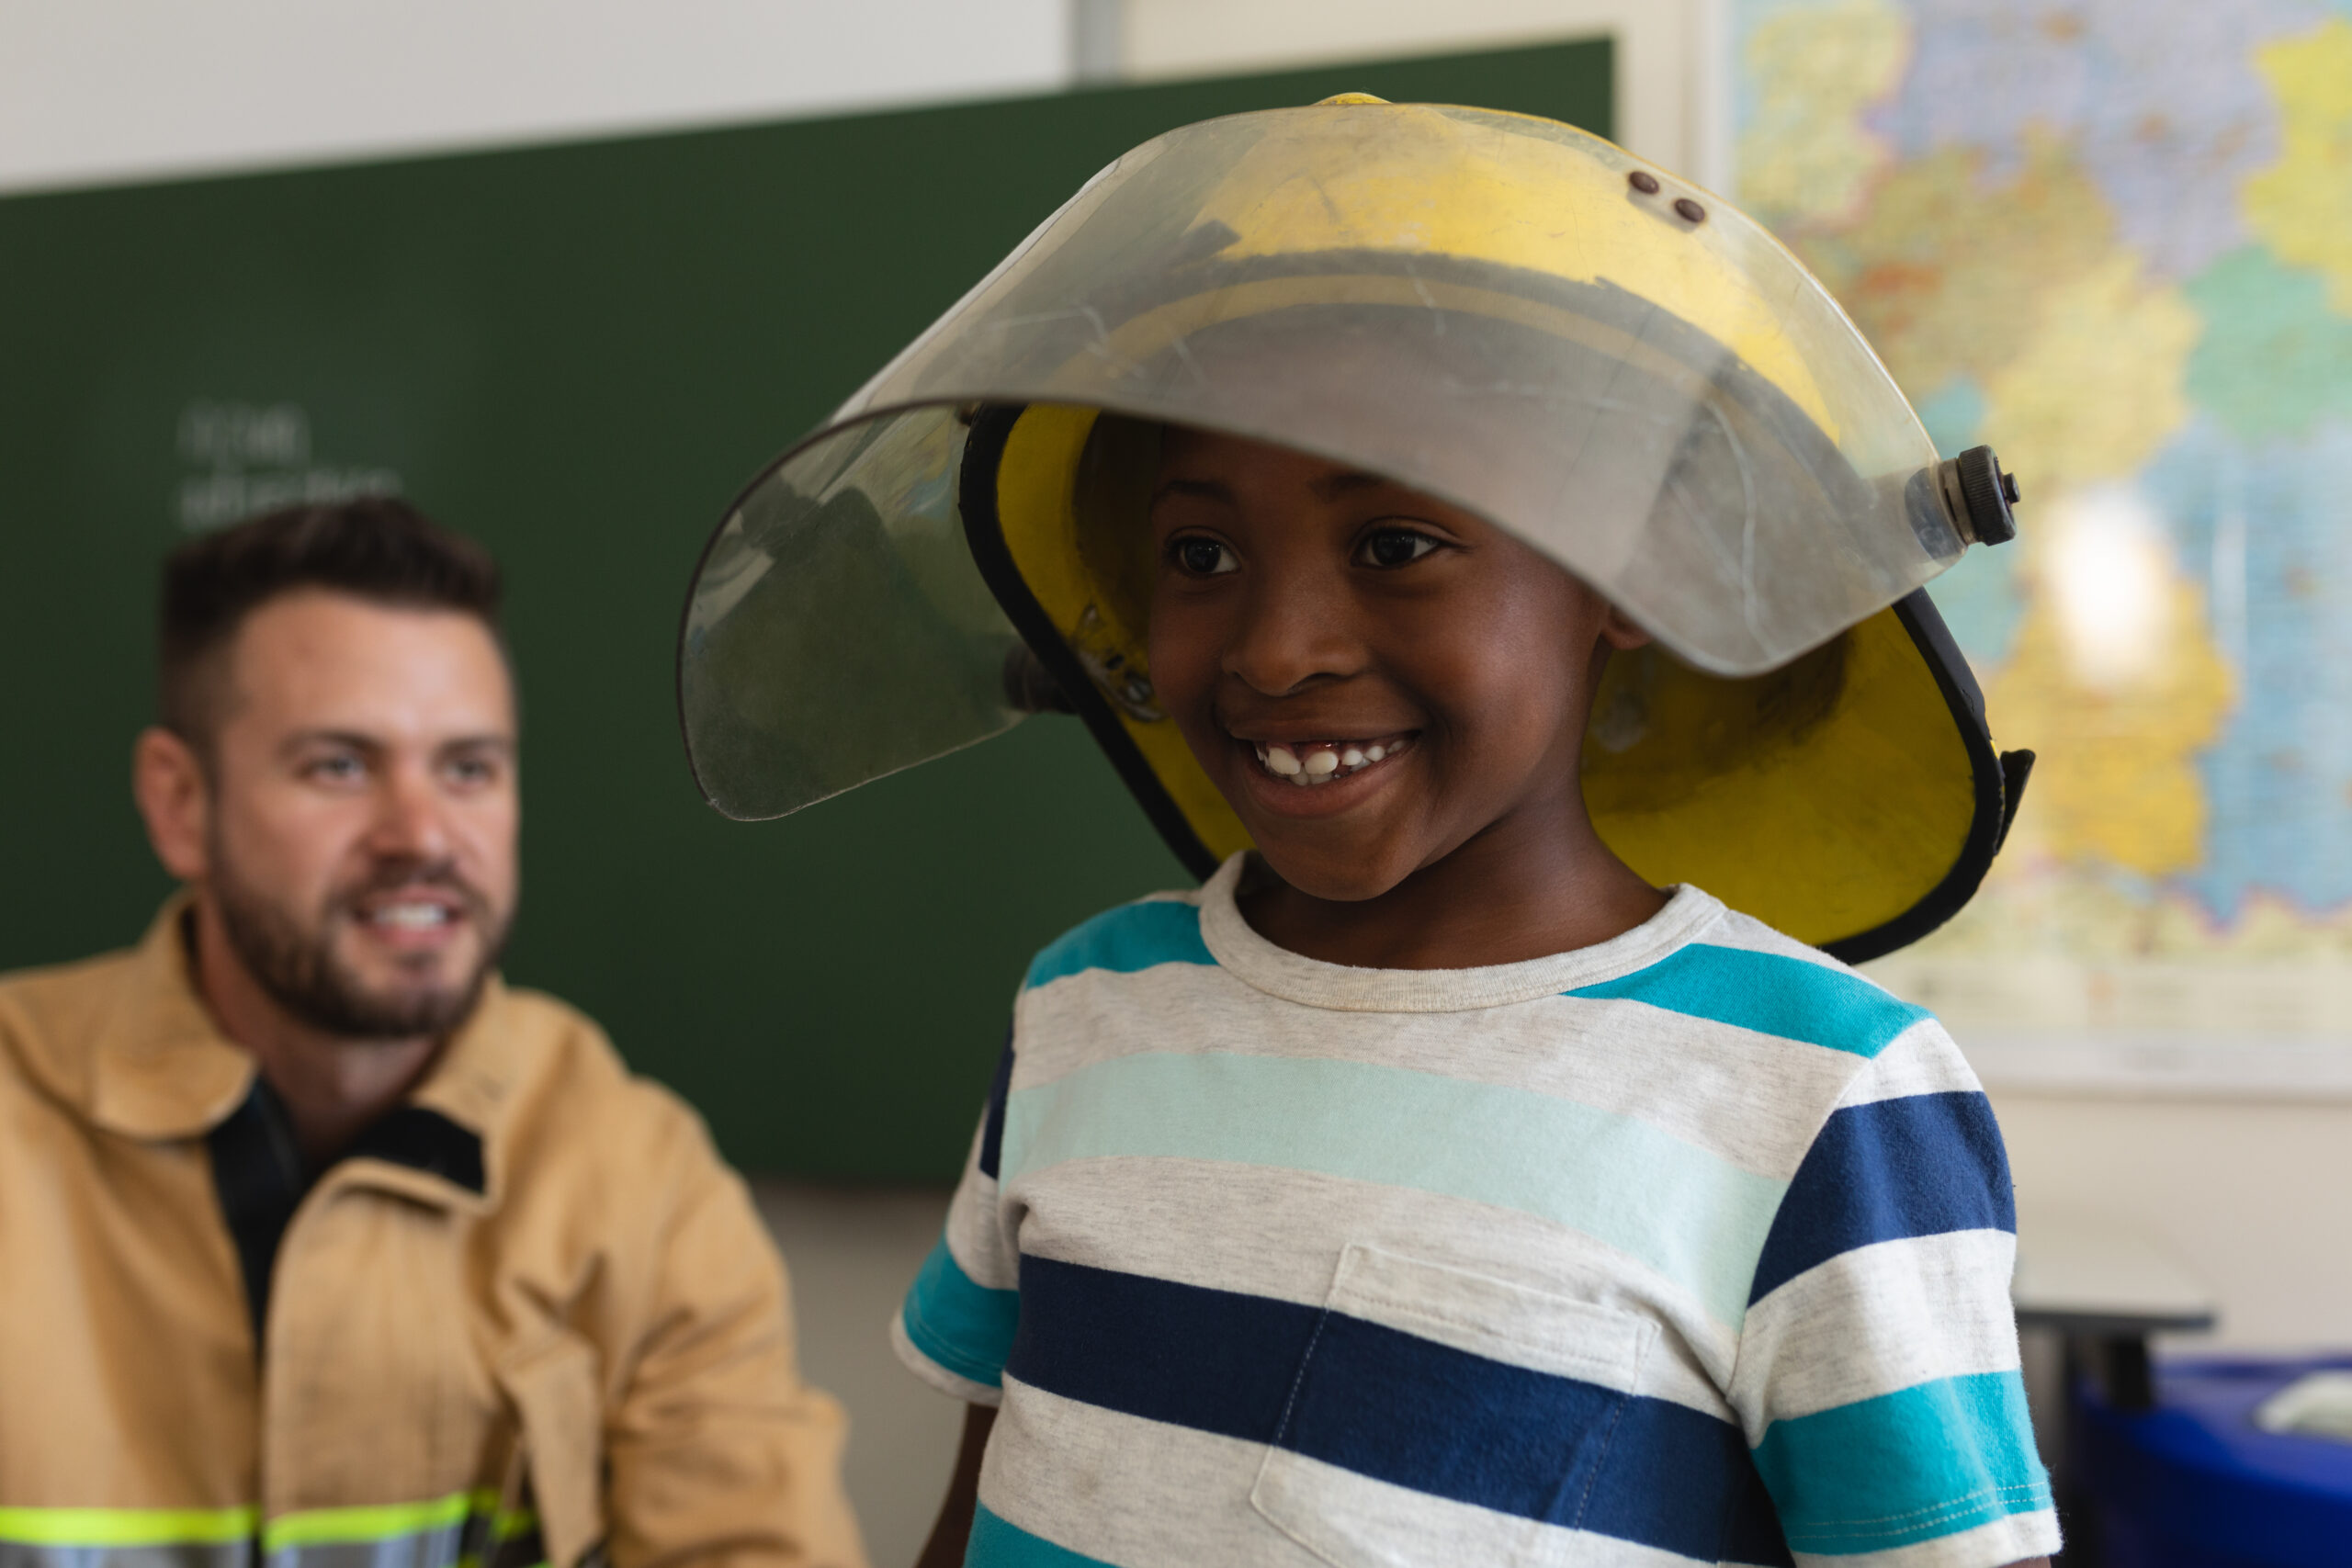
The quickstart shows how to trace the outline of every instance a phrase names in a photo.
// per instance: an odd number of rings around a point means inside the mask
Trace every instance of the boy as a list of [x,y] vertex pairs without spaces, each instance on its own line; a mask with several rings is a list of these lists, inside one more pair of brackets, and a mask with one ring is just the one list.
[[[901,667],[859,653],[894,728],[838,750],[866,770],[986,731],[988,706],[953,679],[957,605],[926,545],[925,477],[951,464],[973,560],[1043,670],[1014,655],[1012,698],[1079,710],[1204,887],[1112,910],[1035,958],[947,1229],[892,1328],[908,1364],[973,1407],[928,1564],[1779,1562],[1794,1556],[1990,1568],[2054,1548],[2054,1517],[2027,1425],[2006,1292],[2014,1221],[1998,1134],[1970,1071],[1932,1019],[1693,885],[1736,886],[1812,940],[1858,957],[1916,937],[1973,890],[2014,798],[1930,609],[1903,591],[2009,518],[1990,455],[1940,467],[1867,350],[1785,252],[1602,142],[1523,118],[1353,101],[1191,127],[1116,164],[729,514],[690,606],[681,688],[698,773],[720,802],[746,800],[741,759],[810,737],[842,676],[810,664],[753,687],[751,652],[843,602],[895,615]],[[955,397],[960,433],[918,412],[850,427],[850,415]],[[830,580],[811,534],[881,547]],[[804,761],[800,795],[842,783]]]

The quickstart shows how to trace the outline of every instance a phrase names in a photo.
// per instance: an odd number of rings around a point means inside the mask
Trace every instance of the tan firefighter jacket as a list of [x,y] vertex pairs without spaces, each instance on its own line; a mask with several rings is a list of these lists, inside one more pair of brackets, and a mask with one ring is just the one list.
[[[221,1036],[192,989],[176,899],[134,952],[0,979],[0,1568],[566,1568],[601,1550],[616,1568],[673,1564],[856,1566],[863,1553],[838,1482],[843,1419],[833,1401],[797,1381],[782,1267],[739,1180],[719,1164],[696,1117],[665,1091],[628,1075],[596,1026],[559,1002],[495,981],[419,1089],[303,1190],[285,1124],[248,1055]],[[254,1297],[266,1302],[257,1352]]]

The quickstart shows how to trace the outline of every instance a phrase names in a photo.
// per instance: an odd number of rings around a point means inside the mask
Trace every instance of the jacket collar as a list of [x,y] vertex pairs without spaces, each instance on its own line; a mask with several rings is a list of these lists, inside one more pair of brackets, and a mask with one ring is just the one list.
[[132,954],[100,1018],[90,1046],[85,1114],[98,1127],[143,1141],[179,1139],[203,1135],[230,1115],[246,1098],[257,1070],[254,1056],[223,1036],[195,988],[187,928],[192,899],[184,892],[168,900]]
[[[85,1113],[93,1124],[144,1142],[207,1136],[245,1103],[258,1072],[254,1055],[224,1035],[196,989],[187,928],[192,899],[185,891],[167,901],[131,957],[100,1019],[91,1050]],[[501,1133],[521,1064],[505,987],[493,972],[469,1019],[447,1042],[432,1070],[401,1109],[388,1115],[409,1124],[390,1138],[364,1135],[328,1175],[392,1190],[435,1204],[483,1209],[494,1206],[502,1183]],[[446,1132],[418,1136],[418,1111],[452,1124]],[[475,1145],[471,1162],[463,1145],[469,1138]]]

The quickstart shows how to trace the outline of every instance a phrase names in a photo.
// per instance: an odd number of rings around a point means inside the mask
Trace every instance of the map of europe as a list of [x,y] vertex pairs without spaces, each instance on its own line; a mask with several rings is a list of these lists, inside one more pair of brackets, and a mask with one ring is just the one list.
[[2352,1054],[2352,0],[1735,0],[1736,169],[1740,200],[1806,260],[1869,335],[1945,455],[1989,442],[2024,487],[2018,542],[1971,556],[1929,589],[1984,686],[1997,745],[2035,749],[2041,759],[2008,845],[1980,896],[1951,926],[1874,972],[1943,1013],[1962,1043],[2103,1033],[2149,1049],[2266,1040]]

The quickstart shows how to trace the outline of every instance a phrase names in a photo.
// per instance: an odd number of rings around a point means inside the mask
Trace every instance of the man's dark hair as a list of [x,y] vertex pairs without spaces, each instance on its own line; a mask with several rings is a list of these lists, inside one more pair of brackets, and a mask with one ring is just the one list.
[[204,755],[220,716],[225,654],[248,615],[279,595],[304,589],[330,590],[389,607],[451,611],[475,615],[497,637],[502,581],[495,561],[481,545],[436,525],[404,501],[389,497],[362,497],[336,502],[287,507],[190,540],[173,550],[164,565],[159,628],[159,719]]

